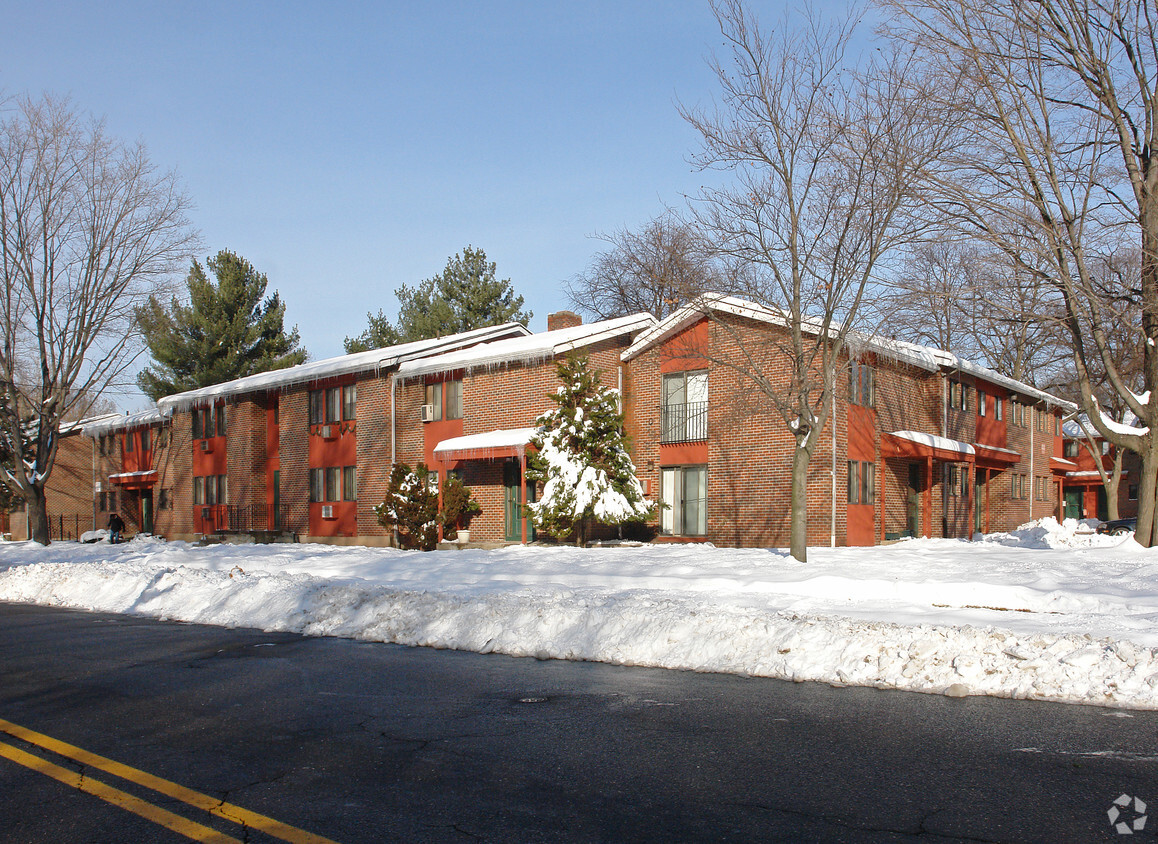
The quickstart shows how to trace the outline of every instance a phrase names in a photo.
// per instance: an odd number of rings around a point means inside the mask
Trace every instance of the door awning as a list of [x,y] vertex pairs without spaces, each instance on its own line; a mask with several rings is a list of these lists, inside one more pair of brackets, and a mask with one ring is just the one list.
[[108,476],[109,481],[122,487],[128,489],[144,489],[153,486],[157,481],[158,475],[156,470],[146,470],[142,471],[112,474]]
[[443,462],[450,462],[458,460],[486,460],[513,456],[520,457],[525,453],[526,448],[537,429],[533,427],[512,429],[504,429],[452,438],[443,441],[437,444],[433,451],[434,458]]
[[916,431],[897,431],[884,434],[882,438],[882,455],[886,457],[905,457],[931,459],[949,462],[975,462],[976,452],[973,446],[967,443]]

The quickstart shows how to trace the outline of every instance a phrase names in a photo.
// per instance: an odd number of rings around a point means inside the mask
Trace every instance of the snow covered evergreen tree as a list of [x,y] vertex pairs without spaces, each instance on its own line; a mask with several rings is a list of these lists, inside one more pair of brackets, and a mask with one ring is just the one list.
[[538,528],[559,540],[574,535],[577,546],[585,543],[590,524],[615,525],[648,519],[654,512],[654,505],[645,498],[626,448],[618,391],[601,387],[585,356],[560,362],[557,371],[562,384],[551,399],[559,406],[538,417],[536,424],[540,429],[531,442],[537,451],[528,455],[527,479],[542,485],[541,499],[525,506]]
[[431,551],[437,546],[438,538],[439,508],[438,493],[432,486],[429,471],[423,463],[419,463],[413,472],[406,464],[398,463],[393,466],[385,500],[374,508],[379,522],[385,528],[397,531],[399,544],[403,549]]

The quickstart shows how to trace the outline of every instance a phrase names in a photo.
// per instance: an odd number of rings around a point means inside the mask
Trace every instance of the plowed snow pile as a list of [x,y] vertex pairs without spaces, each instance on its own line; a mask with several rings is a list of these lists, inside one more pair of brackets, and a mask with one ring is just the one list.
[[140,537],[125,545],[0,543],[0,600],[145,615],[175,620],[511,654],[747,674],[952,694],[984,694],[1158,709],[1158,552],[1122,539],[1096,536],[1088,526],[1048,519],[980,541],[912,540],[877,548],[810,549],[806,565],[777,550],[719,549],[708,546],[652,546],[585,549],[517,546],[504,549],[422,552],[312,545],[195,546]]

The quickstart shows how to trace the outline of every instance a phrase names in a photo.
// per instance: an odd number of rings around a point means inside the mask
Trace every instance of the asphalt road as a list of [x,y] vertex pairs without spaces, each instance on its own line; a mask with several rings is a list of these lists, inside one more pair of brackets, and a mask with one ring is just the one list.
[[[126,617],[0,604],[0,720],[0,750],[15,748],[0,758],[0,842],[181,842],[189,839],[31,767],[21,752],[45,759],[86,783],[103,782],[238,840],[277,841],[252,825],[232,823],[88,764],[53,752],[57,740],[337,842],[485,841],[1087,842],[1146,840],[1155,836],[1158,817],[1130,837],[1116,833],[1106,814],[1120,794],[1136,796],[1158,808],[1158,714],[984,698],[951,699],[938,696],[585,663],[532,660],[169,623]],[[38,732],[44,740],[13,735],[13,725]],[[1140,814],[1132,801],[1119,816],[1132,823]]]

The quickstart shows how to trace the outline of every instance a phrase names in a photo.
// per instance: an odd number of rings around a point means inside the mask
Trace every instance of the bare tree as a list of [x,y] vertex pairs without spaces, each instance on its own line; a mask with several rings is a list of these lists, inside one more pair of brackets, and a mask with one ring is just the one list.
[[185,215],[189,203],[172,173],[158,174],[141,145],[128,146],[107,137],[102,122],[82,119],[67,102],[45,97],[39,100],[24,97],[0,127],[0,268],[5,286],[0,299],[0,384],[5,400],[0,403],[0,440],[11,457],[3,469],[3,482],[27,504],[31,538],[47,545],[49,534],[44,488],[55,461],[60,424],[82,405],[98,400],[105,386],[122,374],[141,349],[132,329],[134,309],[190,257],[194,238]]
[[[894,249],[914,238],[907,212],[916,199],[910,189],[920,171],[934,158],[943,116],[927,111],[936,101],[915,86],[902,56],[885,56],[857,73],[848,69],[846,53],[855,28],[856,15],[832,25],[809,13],[796,27],[786,17],[779,28],[765,35],[739,0],[723,0],[714,9],[730,53],[729,63],[713,62],[723,101],[712,111],[681,109],[703,139],[696,163],[733,172],[735,185],[705,189],[696,207],[698,223],[712,234],[715,248],[731,262],[749,268],[742,288],[734,291],[782,316],[783,331],[763,332],[770,340],[763,346],[737,334],[735,345],[744,353],[729,365],[777,412],[796,444],[792,458],[790,550],[795,559],[806,560],[808,466],[828,419],[833,391],[843,380],[837,370],[866,295]],[[723,319],[716,324],[725,332],[735,323]]]
[[889,291],[870,304],[880,313],[874,317],[880,327],[880,332],[894,338],[950,350],[968,358],[980,356],[973,304],[977,287],[977,251],[947,237],[918,244],[903,261]]
[[716,289],[722,268],[713,261],[710,250],[694,227],[669,211],[650,221],[637,231],[626,228],[595,236],[609,247],[596,256],[589,267],[565,285],[571,304],[581,311],[601,320],[646,311],[661,319],[707,290]]
[[[1154,540],[1155,487],[1158,480],[1158,438],[1151,433],[1158,418],[1158,171],[1158,34],[1153,0],[886,0],[897,14],[892,33],[922,50],[929,72],[950,75],[963,82],[954,106],[971,119],[954,143],[955,157],[928,187],[938,210],[972,229],[1027,272],[1045,272],[1060,293],[1082,407],[1098,433],[1118,447],[1136,450],[1142,459],[1137,540],[1147,546]],[[1140,396],[1117,369],[1107,331],[1113,320],[1096,285],[1095,261],[1132,241],[1140,250],[1144,393]],[[1108,385],[1146,429],[1131,433],[1105,422],[1091,381],[1091,362],[1100,360]],[[1036,245],[1029,260],[1023,250],[1027,231]]]

